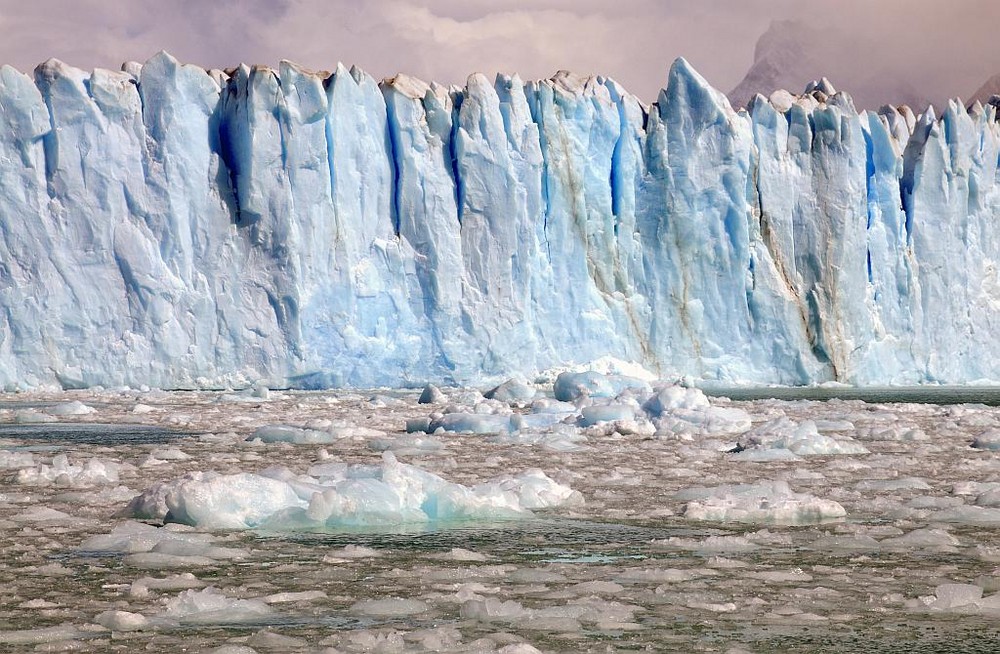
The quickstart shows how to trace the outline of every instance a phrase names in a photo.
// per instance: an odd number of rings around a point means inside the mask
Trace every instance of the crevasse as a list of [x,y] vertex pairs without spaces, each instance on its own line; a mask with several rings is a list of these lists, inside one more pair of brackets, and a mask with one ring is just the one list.
[[856,384],[960,383],[1000,378],[1000,292],[997,166],[1000,136],[994,107],[949,105],[938,120],[932,109],[917,117],[906,107],[862,112],[825,82],[804,96],[759,96],[738,112],[685,61],[675,62],[657,102],[647,107],[611,79],[567,74],[525,84],[518,76],[471,76],[464,88],[446,88],[401,75],[380,83],[356,68],[316,74],[292,64],[208,72],[161,53],[145,63],[86,73],[51,59],[28,77],[7,66],[0,72],[0,381],[7,389],[42,385],[204,387],[265,383],[298,387],[409,385],[428,381],[472,384],[608,355],[639,362],[655,372],[726,383],[812,383],[832,380]]

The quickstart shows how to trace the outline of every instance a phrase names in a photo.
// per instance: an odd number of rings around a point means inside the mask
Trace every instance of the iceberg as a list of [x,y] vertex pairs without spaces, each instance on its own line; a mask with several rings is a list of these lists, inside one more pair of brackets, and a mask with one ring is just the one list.
[[133,518],[163,520],[208,530],[259,529],[274,531],[396,527],[406,525],[444,524],[465,521],[495,521],[531,517],[534,510],[582,503],[583,496],[536,469],[470,487],[451,482],[420,468],[399,462],[391,452],[384,452],[381,465],[373,466],[332,463],[314,465],[306,475],[297,475],[286,468],[271,468],[259,473],[220,474],[213,472],[197,472],[153,486],[131,500],[124,513]]
[[660,377],[749,384],[916,384],[1000,379],[1000,292],[997,171],[1000,137],[995,106],[949,104],[940,115],[892,107],[858,113],[849,96],[824,79],[801,95],[758,96],[739,112],[683,59],[675,61],[657,101],[647,106],[611,79],[561,73],[541,81],[471,75],[464,87],[444,87],[401,75],[379,82],[357,68],[315,73],[291,63],[207,71],[160,53],[144,63],[86,72],[52,59],[27,76],[8,66],[0,69],[0,340],[0,385],[8,389],[35,387],[150,386],[162,388],[400,386],[487,384],[607,357],[636,362]]

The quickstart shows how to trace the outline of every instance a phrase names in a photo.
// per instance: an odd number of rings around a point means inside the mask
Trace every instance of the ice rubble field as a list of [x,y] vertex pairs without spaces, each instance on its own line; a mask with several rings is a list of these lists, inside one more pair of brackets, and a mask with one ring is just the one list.
[[127,651],[527,652],[686,651],[911,651],[918,646],[991,652],[1000,634],[1000,409],[983,406],[709,399],[698,390],[620,375],[581,371],[536,383],[512,380],[490,391],[428,387],[421,391],[242,392],[85,391],[21,394],[3,399],[0,451],[0,651]]

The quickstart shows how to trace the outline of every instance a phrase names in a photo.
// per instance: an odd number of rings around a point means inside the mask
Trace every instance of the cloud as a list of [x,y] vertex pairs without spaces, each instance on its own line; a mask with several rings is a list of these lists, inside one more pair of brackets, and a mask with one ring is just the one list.
[[1000,4],[989,0],[968,0],[955,4],[916,0],[842,0],[826,3],[791,0],[510,0],[246,0],[134,0],[110,3],[105,0],[35,0],[26,4],[9,0],[0,5],[0,61],[27,70],[53,55],[81,68],[116,67],[126,59],[144,60],[163,48],[185,61],[209,67],[226,67],[242,62],[275,64],[285,57],[312,68],[330,69],[339,61],[359,65],[380,78],[400,71],[446,83],[462,83],[470,72],[519,72],[525,78],[545,77],[561,69],[612,76],[643,99],[652,100],[665,81],[671,60],[682,54],[719,89],[729,90],[739,81],[752,62],[754,44],[772,20],[793,18],[855,35],[853,44],[815,43],[816,50],[838,62],[838,86],[847,89],[873,74],[911,79],[934,98],[970,93],[985,79],[1000,70],[1000,54],[993,32],[1000,18]]

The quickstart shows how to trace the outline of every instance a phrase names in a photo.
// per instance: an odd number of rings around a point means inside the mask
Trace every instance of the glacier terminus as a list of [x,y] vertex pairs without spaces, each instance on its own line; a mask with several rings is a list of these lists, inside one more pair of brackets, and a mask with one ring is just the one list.
[[675,61],[657,101],[647,106],[611,79],[559,73],[550,79],[526,83],[516,76],[470,76],[465,86],[447,88],[402,75],[379,82],[356,68],[316,74],[290,63],[207,71],[162,53],[143,63],[87,73],[51,59],[29,76],[5,66],[0,75],[0,386],[116,386],[178,388],[243,386],[257,382],[301,388],[439,383],[473,384],[609,356],[640,363],[661,377],[681,376],[722,384],[806,384],[833,381],[861,385],[973,382],[1000,377],[1000,236],[999,131],[995,106],[953,103],[917,116],[907,107],[858,112],[849,96],[823,80],[797,96],[780,90],[737,111],[683,59]]

